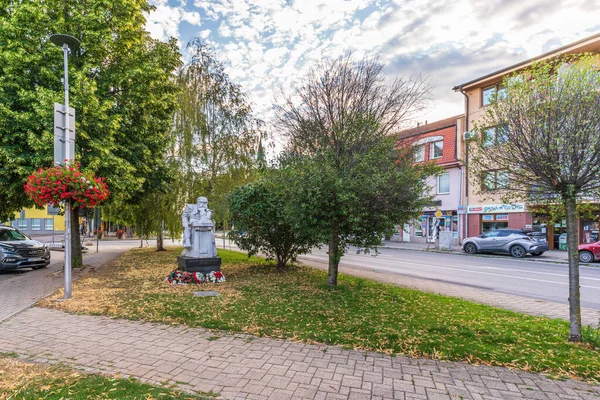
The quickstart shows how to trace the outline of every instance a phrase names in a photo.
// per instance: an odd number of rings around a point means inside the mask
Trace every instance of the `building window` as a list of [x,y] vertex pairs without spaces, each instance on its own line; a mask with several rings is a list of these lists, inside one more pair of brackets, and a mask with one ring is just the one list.
[[497,99],[503,99],[506,95],[506,87],[500,84],[496,84],[498,85],[491,86],[483,89],[482,94],[482,106],[486,106],[490,104],[495,98],[497,92]]
[[450,180],[449,173],[444,173],[440,175],[439,174],[437,181],[437,193],[440,194],[448,194],[450,191]]
[[414,236],[417,237],[423,237],[423,222],[420,220],[415,220],[413,224],[414,230]]
[[53,219],[49,218],[46,218],[45,220],[45,224],[44,229],[47,230],[53,230],[54,228],[54,223]]
[[18,222],[18,229],[21,230],[27,230],[27,219],[19,219]]
[[482,105],[485,106],[490,104],[496,91],[496,86],[490,86],[492,87],[485,88],[483,89],[482,98]]
[[430,159],[434,159],[441,158],[443,153],[443,140],[432,142],[430,144]]
[[498,126],[492,127],[482,130],[482,143],[484,147],[487,147],[499,145],[506,143],[508,140],[508,128],[504,125],[500,125]]
[[31,218],[32,223],[31,228],[33,230],[40,230],[41,228],[41,219],[37,218],[33,218],[32,220]]
[[509,186],[509,177],[507,171],[489,171],[484,174],[483,179],[483,189],[491,191],[501,189],[507,189]]
[[425,144],[423,144],[414,147],[414,161],[416,162],[420,162],[425,161]]

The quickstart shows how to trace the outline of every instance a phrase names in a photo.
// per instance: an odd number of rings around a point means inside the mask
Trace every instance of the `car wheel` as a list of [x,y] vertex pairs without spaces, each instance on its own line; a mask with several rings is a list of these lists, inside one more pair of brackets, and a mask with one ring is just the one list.
[[519,245],[514,245],[514,246],[510,248],[510,255],[516,258],[522,258],[526,253],[526,252],[523,246]]
[[472,243],[466,243],[463,249],[467,254],[473,254],[477,253],[477,247]]
[[530,254],[533,256],[540,256],[545,252],[534,252]]
[[582,251],[580,252],[579,253],[579,261],[585,263],[589,263],[594,261],[594,256],[591,252],[587,251]]

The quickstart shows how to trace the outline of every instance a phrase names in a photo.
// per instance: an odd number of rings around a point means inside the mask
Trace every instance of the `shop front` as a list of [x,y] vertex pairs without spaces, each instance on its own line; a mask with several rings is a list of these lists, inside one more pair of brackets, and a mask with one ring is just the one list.
[[456,243],[458,243],[459,226],[458,219],[458,215],[456,210],[441,210],[439,211],[425,211],[419,219],[413,221],[411,236],[411,241],[418,242],[434,243],[438,232],[443,231],[452,231]]
[[[557,218],[555,215],[552,219],[547,213],[541,212],[534,213],[533,230],[546,234],[550,249],[561,249],[560,242],[561,235],[566,235],[567,230],[567,226],[565,217]],[[587,243],[594,243],[600,240],[599,236],[600,220],[600,216],[596,215],[589,215],[585,216],[581,215],[577,220],[578,232],[578,243],[582,244]]]
[[505,204],[471,205],[467,208],[468,222],[468,236],[470,237],[479,235],[495,229],[532,229],[533,223],[531,214],[526,212],[525,203],[507,203]]

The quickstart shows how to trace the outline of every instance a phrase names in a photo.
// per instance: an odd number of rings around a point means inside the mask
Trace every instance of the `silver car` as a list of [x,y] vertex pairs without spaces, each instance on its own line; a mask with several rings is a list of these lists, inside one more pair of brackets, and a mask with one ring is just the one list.
[[471,254],[488,252],[493,253],[508,253],[517,258],[523,257],[528,253],[534,256],[539,256],[550,249],[547,243],[543,238],[530,235],[525,231],[519,230],[501,229],[503,230],[492,230],[476,237],[471,237],[464,240],[462,248],[464,252]]
[[50,262],[50,252],[47,246],[38,241],[31,239],[19,231],[13,228],[4,226],[0,226],[0,270],[11,270],[23,268],[30,268],[35,269],[47,267]]

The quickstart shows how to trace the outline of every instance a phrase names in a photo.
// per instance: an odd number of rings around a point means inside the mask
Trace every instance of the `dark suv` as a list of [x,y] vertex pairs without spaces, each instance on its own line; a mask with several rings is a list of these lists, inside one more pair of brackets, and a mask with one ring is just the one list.
[[463,249],[466,253],[473,254],[480,252],[501,253],[508,253],[515,257],[520,258],[524,256],[528,253],[534,256],[539,256],[550,249],[543,236],[538,236],[531,232],[520,230],[502,229],[500,230],[493,230],[478,236],[465,239],[463,243]]
[[0,226],[0,270],[11,270],[23,268],[29,268],[36,269],[46,267],[50,262],[50,251],[45,245],[38,241],[31,239],[19,231],[13,228],[4,226]]

